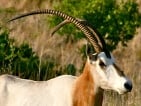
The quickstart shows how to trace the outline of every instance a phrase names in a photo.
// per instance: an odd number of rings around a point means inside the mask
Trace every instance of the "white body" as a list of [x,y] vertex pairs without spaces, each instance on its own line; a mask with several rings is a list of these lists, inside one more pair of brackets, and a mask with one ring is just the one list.
[[[112,58],[106,58],[106,56],[104,52],[99,53],[101,54],[96,55],[92,55],[93,57],[97,56],[97,59],[91,58],[91,60],[88,56],[83,72],[79,77],[68,75],[63,75],[59,77],[54,78],[47,81],[35,81],[23,79],[10,75],[4,75],[0,76],[0,106],[102,106],[103,93],[100,93],[99,88],[113,90],[121,94],[131,91],[132,87],[132,83],[131,82],[115,64],[114,59]],[[101,98],[99,98],[99,94],[101,95]],[[95,99],[98,97],[99,99],[100,100]],[[100,103],[100,105],[97,104]]]
[[9,75],[4,75],[0,76],[0,106],[71,106],[72,93],[71,93],[73,86],[74,80],[75,82],[76,77],[69,75],[65,75],[46,81],[35,81],[22,79]]

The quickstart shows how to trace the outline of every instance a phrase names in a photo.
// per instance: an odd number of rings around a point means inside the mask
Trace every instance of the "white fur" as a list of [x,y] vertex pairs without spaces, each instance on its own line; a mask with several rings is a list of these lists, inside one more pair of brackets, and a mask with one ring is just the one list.
[[[35,81],[23,79],[10,75],[3,75],[1,76],[0,77],[0,106],[72,106],[73,93],[73,89],[74,89],[76,83],[75,82],[77,78],[77,77],[69,75],[65,75],[58,77],[52,79],[47,81]],[[104,52],[103,52],[98,55],[98,60],[96,61],[90,62],[89,57],[87,61],[89,66],[90,66],[90,70],[94,80],[94,86],[95,91],[100,87],[104,89],[109,89],[114,90],[120,93],[121,94],[127,91],[124,86],[125,82],[128,82],[131,86],[132,84],[130,80],[129,80],[124,76],[120,76],[118,75],[116,70],[113,65],[114,61],[113,56],[111,59],[107,58]],[[105,69],[102,69],[99,65],[100,58],[106,65]]]
[[68,75],[64,75],[47,81],[35,81],[22,79],[9,75],[2,75],[0,78],[0,106],[71,106],[71,93],[73,86],[74,80],[75,82],[76,77]]
[[[116,91],[120,94],[122,94],[128,91],[124,86],[124,85],[126,82],[130,85],[132,85],[131,81],[125,76],[121,76],[117,73],[116,69],[113,64],[115,63],[115,61],[112,55],[111,54],[111,58],[107,58],[104,52],[101,52],[98,56],[98,61],[94,62],[93,61],[93,66],[91,66],[91,70],[94,77],[94,80],[97,85],[97,87],[100,87],[104,89],[108,89]],[[102,60],[105,64],[106,65],[105,69],[102,69],[99,65],[99,61]],[[95,73],[92,71],[95,70]]]

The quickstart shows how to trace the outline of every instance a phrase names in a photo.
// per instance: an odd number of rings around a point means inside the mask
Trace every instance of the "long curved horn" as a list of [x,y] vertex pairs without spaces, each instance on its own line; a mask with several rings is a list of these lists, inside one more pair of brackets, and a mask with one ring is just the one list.
[[[105,53],[108,58],[111,58],[111,56],[108,50],[105,42],[100,33],[90,24],[85,20],[82,20],[77,18],[77,20],[86,26],[87,26],[87,27],[97,39],[99,44]],[[71,22],[67,20],[65,20],[60,23],[54,28],[53,29],[51,33],[52,36],[57,30],[58,30],[65,25]]]
[[108,50],[105,42],[100,33],[91,25],[87,23],[86,24],[86,25],[88,28],[94,35],[97,39],[101,46],[101,47],[105,53],[108,58],[112,58],[111,57],[109,50]]
[[50,34],[50,36],[53,36],[55,32],[59,30],[60,28],[69,23],[71,22],[67,20],[65,20],[63,21],[53,28]]
[[77,19],[62,12],[54,10],[46,9],[42,10],[40,10],[29,12],[31,13],[26,13],[11,19],[12,20],[7,21],[10,22],[23,17],[37,14],[52,14],[63,18],[70,21],[72,23],[76,25],[85,35],[89,40],[93,46],[96,52],[98,53],[103,51],[99,44],[98,43],[97,38],[94,36],[93,35],[89,29],[84,25],[77,20]]

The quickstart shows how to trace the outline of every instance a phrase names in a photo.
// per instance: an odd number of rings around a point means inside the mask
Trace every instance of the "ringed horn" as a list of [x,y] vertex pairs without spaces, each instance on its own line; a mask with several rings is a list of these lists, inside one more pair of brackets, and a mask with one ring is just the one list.
[[[8,22],[10,22],[23,17],[37,14],[51,14],[64,18],[66,21],[67,19],[69,23],[72,23],[76,25],[85,35],[89,40],[93,46],[96,52],[99,53],[103,51],[104,52],[105,52],[108,58],[111,58],[110,55],[109,51],[107,50],[106,45],[104,40],[98,32],[99,31],[97,31],[90,25],[86,22],[82,22],[82,21],[78,19],[68,15],[62,12],[55,10],[46,9],[42,10],[38,10],[23,14],[20,15],[9,20]],[[100,41],[101,45],[100,47],[99,43]],[[66,24],[66,22],[63,23]],[[62,25],[63,27],[63,24]]]

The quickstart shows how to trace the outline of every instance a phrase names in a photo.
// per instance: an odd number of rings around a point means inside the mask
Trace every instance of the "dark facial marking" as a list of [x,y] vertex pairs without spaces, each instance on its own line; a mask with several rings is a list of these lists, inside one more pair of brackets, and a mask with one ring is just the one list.
[[123,71],[115,64],[113,64],[113,65],[117,71],[117,73],[121,76],[125,76]]
[[99,62],[100,67],[103,69],[107,66],[105,64],[101,59]]

